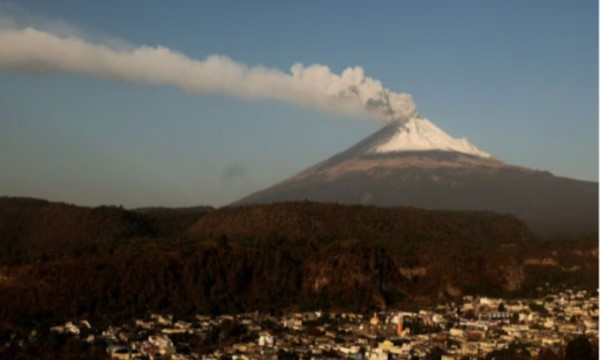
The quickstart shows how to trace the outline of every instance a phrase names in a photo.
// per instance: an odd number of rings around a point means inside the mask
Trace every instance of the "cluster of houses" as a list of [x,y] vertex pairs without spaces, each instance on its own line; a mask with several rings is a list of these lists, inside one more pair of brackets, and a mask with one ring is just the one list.
[[335,358],[356,359],[402,359],[423,358],[435,350],[444,360],[483,357],[491,352],[504,349],[515,343],[525,347],[534,358],[544,348],[563,348],[568,340],[578,335],[586,335],[593,341],[598,342],[598,297],[587,292],[568,290],[538,299],[503,299],[465,296],[460,303],[451,303],[416,312],[388,311],[369,314],[308,312],[290,313],[278,316],[259,313],[250,313],[212,317],[199,315],[192,321],[175,320],[172,316],[156,314],[121,325],[98,329],[85,320],[71,322],[51,328],[52,332],[78,337],[89,343],[103,343],[110,358],[118,359],[261,359],[288,358],[315,359]]

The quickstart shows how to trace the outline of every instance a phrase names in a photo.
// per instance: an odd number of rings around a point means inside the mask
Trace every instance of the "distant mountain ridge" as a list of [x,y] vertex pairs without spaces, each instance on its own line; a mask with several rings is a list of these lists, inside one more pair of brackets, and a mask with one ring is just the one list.
[[466,139],[454,139],[426,119],[415,119],[402,124],[390,124],[352,147],[275,185],[242,198],[232,205],[268,203],[303,200],[384,206],[410,206],[427,209],[484,210],[513,214],[525,222],[537,236],[548,239],[563,237],[574,238],[585,236],[596,236],[598,232],[598,183],[557,177],[548,172],[534,170],[507,164],[474,146]]

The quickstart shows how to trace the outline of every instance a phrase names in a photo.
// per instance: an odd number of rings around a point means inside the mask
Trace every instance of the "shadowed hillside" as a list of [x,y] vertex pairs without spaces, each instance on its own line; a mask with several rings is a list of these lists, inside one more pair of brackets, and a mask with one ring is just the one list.
[[[130,211],[114,208],[91,209],[31,200],[13,200],[4,212],[35,231],[15,231],[4,218],[2,229],[24,249],[26,244],[38,244],[43,248],[55,249],[61,256],[35,257],[33,251],[0,268],[0,323],[4,328],[32,322],[60,321],[80,316],[97,319],[127,317],[148,312],[171,312],[182,315],[260,310],[278,310],[292,307],[306,309],[349,309],[358,311],[436,301],[459,296],[466,293],[508,295],[534,291],[537,286],[550,282],[592,287],[597,281],[597,244],[593,242],[567,243],[538,243],[516,217],[483,212],[432,211],[407,208],[383,208],[310,203],[306,202],[218,209],[196,217],[195,210],[181,210],[187,215],[180,218],[169,210],[139,211]],[[92,251],[75,251],[75,244],[103,243]],[[66,242],[61,239],[61,234],[79,235]],[[169,217],[176,218],[179,225],[169,227]],[[179,231],[184,223],[194,222],[186,231]],[[62,223],[66,229],[50,231]],[[35,214],[34,220],[22,214]]]
[[212,209],[208,207],[183,208],[179,209],[149,208],[130,211],[114,206],[103,206],[91,208],[27,198],[0,197],[0,263],[30,261],[38,259],[47,259],[59,256],[70,256],[86,253],[93,253],[105,251],[128,239],[145,237],[156,238],[162,236],[171,236],[185,230],[198,219],[201,214]]
[[18,198],[0,198],[0,245],[2,249],[0,258],[4,261],[26,261],[35,258],[45,258],[63,255],[73,255],[77,253],[88,251],[97,251],[100,247],[128,238],[142,236],[153,236],[155,232],[150,225],[149,221],[138,214],[113,206],[105,206],[94,208],[88,208],[60,203],[53,203],[41,200]]
[[312,240],[323,242],[338,240],[356,239],[386,242],[397,245],[407,242],[419,243],[453,241],[457,244],[464,242],[475,244],[522,243],[532,237],[524,224],[512,216],[502,216],[489,212],[425,210],[410,208],[382,208],[353,205],[323,204],[308,202],[289,202],[258,206],[247,206],[224,208],[202,217],[189,229],[189,233],[203,239],[214,239],[224,237],[243,241],[272,240],[281,237],[294,241]]
[[132,210],[135,212],[143,215],[150,223],[154,231],[161,236],[171,236],[185,231],[198,220],[199,217],[204,214],[215,209],[209,206],[198,206],[194,207],[178,208],[154,207],[139,208]]

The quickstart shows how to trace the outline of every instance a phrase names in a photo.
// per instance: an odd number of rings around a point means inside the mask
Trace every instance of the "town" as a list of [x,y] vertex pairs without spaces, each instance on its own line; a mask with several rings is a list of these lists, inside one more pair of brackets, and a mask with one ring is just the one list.
[[[191,321],[176,320],[172,315],[150,313],[146,319],[136,319],[119,325],[97,326],[84,319],[75,320],[48,328],[50,334],[74,338],[91,345],[103,347],[108,358],[119,359],[322,359],[329,358],[356,359],[412,359],[437,358],[445,360],[482,358],[491,353],[514,348],[536,359],[542,350],[561,350],[571,338],[584,335],[598,348],[598,296],[584,290],[566,290],[535,299],[504,299],[485,297],[464,296],[460,302],[444,304],[414,312],[392,310],[363,314],[344,312],[324,312],[318,311],[285,313],[278,316],[256,312],[231,315],[210,316],[198,315]],[[26,346],[39,340],[41,332],[35,329],[31,333],[11,336],[1,346]]]

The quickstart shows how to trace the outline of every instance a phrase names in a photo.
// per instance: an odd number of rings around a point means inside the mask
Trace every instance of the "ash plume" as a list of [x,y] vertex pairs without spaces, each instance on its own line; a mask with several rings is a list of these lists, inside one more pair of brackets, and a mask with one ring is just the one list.
[[383,86],[381,82],[365,75],[362,67],[350,67],[337,74],[332,72],[327,66],[316,64],[307,66],[297,63],[287,72],[261,66],[247,66],[224,56],[212,55],[202,60],[197,60],[163,46],[115,47],[102,43],[87,40],[77,35],[61,36],[51,32],[30,27],[21,29],[11,28],[0,29],[0,69],[10,69],[34,73],[55,72],[73,73],[126,82],[176,86],[192,93],[212,93],[247,100],[274,99],[288,103],[345,115],[366,116],[380,123],[402,122],[417,115],[415,105],[410,94],[394,92]]

